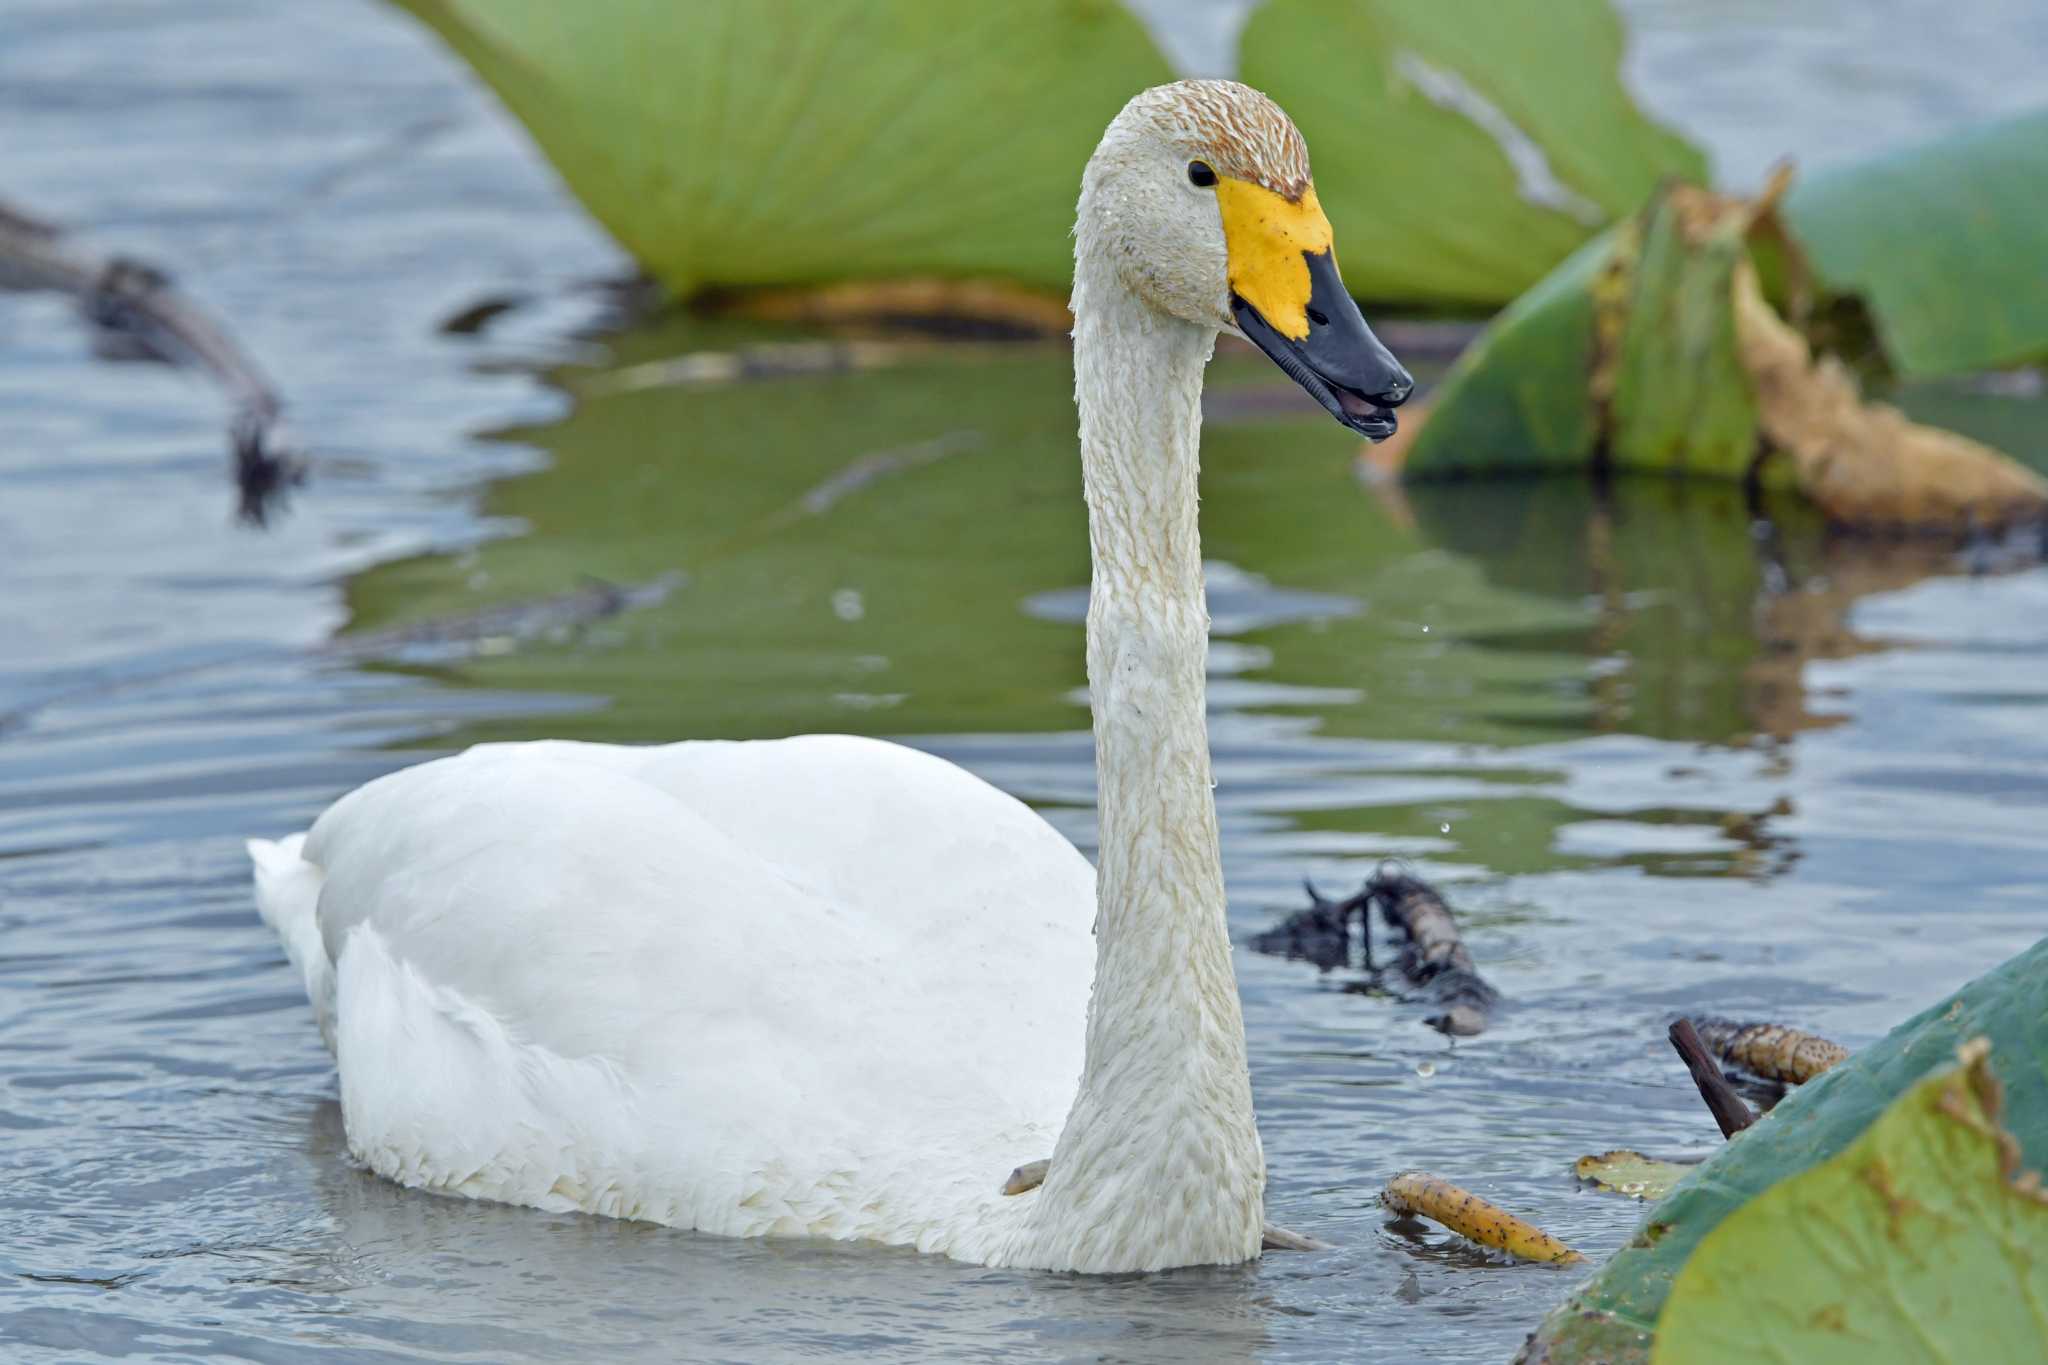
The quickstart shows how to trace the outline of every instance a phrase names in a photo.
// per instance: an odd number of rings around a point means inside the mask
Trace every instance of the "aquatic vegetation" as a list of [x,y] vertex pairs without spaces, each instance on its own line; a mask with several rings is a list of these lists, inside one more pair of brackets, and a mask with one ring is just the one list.
[[1684,1163],[1661,1160],[1630,1149],[1614,1149],[1603,1153],[1579,1157],[1574,1166],[1574,1172],[1578,1179],[1602,1189],[1637,1199],[1659,1200],[1697,1163]]
[[[1905,1207],[1887,1197],[1843,1203],[1836,1193],[1876,1156],[1886,1157],[1900,1184],[1893,1191],[1928,1208],[1960,1207],[1994,1199],[1987,1179],[2013,1180],[2023,1150],[2037,1163],[2048,1148],[2048,938],[1895,1029],[1793,1093],[1766,1117],[1709,1158],[1650,1211],[1637,1238],[1547,1318],[1525,1358],[1556,1363],[1647,1360],[1677,1304],[1678,1285],[1695,1304],[1676,1319],[1680,1331],[1698,1332],[1696,1308],[1737,1283],[1726,1267],[1771,1241],[1791,1209],[1825,1198],[1831,1240],[1838,1225],[1852,1229],[1833,1257],[1806,1255],[1807,1271],[1780,1277],[1800,1307],[1775,1298],[1756,1329],[1783,1343],[1802,1313],[1809,1327],[1862,1335],[1860,1351],[1897,1325],[1865,1314],[1872,1311],[1862,1299],[1833,1306],[1831,1277],[1860,1272],[1844,1256],[1885,1277],[1914,1278],[1919,1264],[1944,1275],[1952,1265],[1945,1255],[1922,1255],[1934,1243],[1919,1234],[1892,1239],[1891,1220]],[[1992,1273],[2002,1224],[1972,1215],[1979,1228],[1946,1230],[1938,1238],[1975,1266],[1981,1257],[1987,1273],[1957,1272],[1957,1303],[2012,1280]],[[2000,1108],[1985,1102],[1981,1054],[1966,1064],[1971,1078],[1958,1112],[1936,1117],[1927,1107],[1958,1111],[1944,1100],[1959,1072],[1929,1080],[1967,1041],[1987,1038],[2002,1086],[2002,1121],[2012,1143],[1989,1130]],[[1699,1355],[1691,1343],[1670,1347],[1658,1340],[1656,1360],[1745,1358],[1753,1349]],[[1986,1334],[1960,1354],[1984,1359],[2010,1358]],[[1982,1327],[1988,1335],[2007,1330],[1987,1298]],[[1927,1125],[1959,1121],[1978,1135],[1945,1130],[1929,1136]],[[1968,1331],[1968,1314],[1946,1320],[1943,1331]],[[1798,1359],[1833,1359],[1796,1346],[1787,1351]],[[1729,1241],[1719,1245],[1716,1228],[1730,1227]],[[1694,1280],[1689,1262],[1708,1257]],[[1742,1294],[1761,1292],[1744,1278]],[[1765,1205],[1754,1215],[1744,1209],[1753,1202]],[[1719,1311],[1725,1321],[1748,1315]]]
[[679,295],[714,286],[788,285],[911,275],[1000,276],[1064,295],[1073,268],[1070,233],[1080,170],[1109,120],[1135,90],[1173,75],[1135,18],[1114,0],[960,6],[929,0],[692,0],[626,0],[593,7],[543,0],[400,0],[469,62],[522,122],[584,205],[650,273]]
[[1304,883],[1312,904],[1248,940],[1255,951],[1313,962],[1325,971],[1350,964],[1349,923],[1355,913],[1359,919],[1368,986],[1382,979],[1372,951],[1371,916],[1376,906],[1386,927],[1400,937],[1401,948],[1395,967],[1410,984],[1422,989],[1426,998],[1445,1009],[1423,1021],[1449,1036],[1468,1037],[1483,1033],[1500,994],[1478,972],[1447,901],[1434,886],[1393,866],[1377,870],[1358,894],[1336,903],[1323,898],[1311,883]]
[[1391,1177],[1382,1193],[1381,1204],[1391,1213],[1400,1218],[1426,1217],[1481,1245],[1500,1250],[1517,1259],[1555,1265],[1579,1264],[1586,1259],[1582,1254],[1522,1218],[1439,1177],[1420,1172],[1407,1172]]
[[[1816,356],[1796,323],[1809,313],[1811,286],[1800,240],[1777,211],[1786,183],[1783,175],[1756,200],[1741,200],[1678,183],[1661,188],[1639,212],[1582,250],[1505,312],[1461,358],[1434,399],[1428,421],[1411,420],[1403,438],[1374,453],[1376,464],[1410,477],[1565,468],[1643,469],[1793,488],[1836,523],[1960,526],[2038,516],[2048,504],[2048,482],[1975,440],[1912,421],[1889,405],[1864,402],[1847,367],[1834,356]],[[1779,303],[1767,298],[1761,263],[1770,266]]]
[[1784,217],[1804,245],[1821,286],[1832,294],[1858,297],[1868,312],[1886,360],[1902,376],[1928,376],[2048,360],[2048,291],[2038,286],[2044,262],[2048,262],[2048,215],[2042,212],[2041,187],[2048,182],[2048,110],[1971,128],[1859,164],[1825,170],[1800,179],[1785,198]]
[[[460,52],[524,124],[582,202],[654,276],[675,292],[923,278],[991,277],[1065,298],[1072,271],[1068,226],[1080,171],[1109,116],[1135,91],[1174,74],[1140,25],[1117,0],[1038,0],[963,8],[937,0],[671,4],[648,0],[576,8],[537,0],[398,0]],[[1243,38],[1240,76],[1294,110],[1318,157],[1318,185],[1333,188],[1349,287],[1372,299],[1494,306],[1513,297],[1597,229],[1634,206],[1662,174],[1704,174],[1699,152],[1637,111],[1619,83],[1621,28],[1606,0],[1555,0],[1539,9],[1431,6],[1418,0],[1274,0],[1255,13]],[[1005,312],[1016,301],[925,287],[916,304]],[[785,317],[802,307],[785,293],[771,305]],[[1402,166],[1399,194],[1384,192],[1394,162]],[[900,290],[873,302],[900,307]]]
[[[1434,3],[1430,0],[1271,0],[1254,11],[1242,36],[1240,77],[1288,106],[1315,151],[1318,188],[1343,233],[1339,243],[1349,284],[1362,298],[1418,304],[1494,306],[1516,297],[1599,228],[1633,211],[1665,176],[1705,178],[1705,158],[1690,142],[1644,117],[1620,82],[1623,27],[1607,0],[1569,0],[1537,6]],[[1337,60],[1303,58],[1335,51]]]
[[[1893,1102],[1857,1140],[1833,1157],[1777,1184],[1730,1215],[1701,1242],[1674,1283],[1658,1324],[1653,1363],[1675,1365],[1769,1358],[1861,1365],[1931,1359],[2023,1360],[2039,1351],[2043,1340],[2042,1304],[2048,1301],[2048,1199],[2037,1174],[2023,1170],[2019,1143],[2001,1124],[2002,1088],[1996,1071],[2010,1059],[1979,1037],[1962,1046],[1959,1066],[1923,1080]],[[2009,1058],[2025,1069],[2028,1057]]]
[[1849,1057],[1848,1050],[1832,1041],[1798,1029],[1766,1022],[1740,1022],[1717,1018],[1698,1018],[1693,1021],[1706,1048],[1723,1061],[1761,1079],[1786,1085],[1806,1084]]

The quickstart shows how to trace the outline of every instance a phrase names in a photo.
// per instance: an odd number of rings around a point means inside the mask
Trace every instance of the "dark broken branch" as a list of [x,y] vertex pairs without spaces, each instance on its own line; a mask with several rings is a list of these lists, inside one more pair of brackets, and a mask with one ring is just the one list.
[[1756,1121],[1756,1116],[1725,1079],[1715,1058],[1709,1053],[1690,1019],[1681,1018],[1670,1024],[1668,1037],[1687,1067],[1703,1099],[1712,1113],[1725,1138],[1730,1138]]
[[126,257],[103,257],[69,246],[58,228],[0,204],[0,289],[53,291],[71,295],[100,334],[102,350],[130,358],[147,358],[208,371],[223,388],[232,406],[229,433],[242,517],[261,524],[274,497],[303,477],[303,463],[282,448],[276,436],[283,407],[273,387],[249,357],[193,303],[177,291],[164,271]]
[[[1251,937],[1250,946],[1258,952],[1312,962],[1324,972],[1351,965],[1350,919],[1366,911],[1371,901],[1370,888],[1341,902],[1324,899],[1311,882],[1303,881],[1304,889],[1310,900],[1310,907]],[[1368,923],[1365,934],[1365,969],[1373,972]]]
[[1447,903],[1427,882],[1383,866],[1356,896],[1340,901],[1325,900],[1309,882],[1304,884],[1312,904],[1249,940],[1255,951],[1310,961],[1326,971],[1351,964],[1350,921],[1355,914],[1359,918],[1365,971],[1376,977],[1371,940],[1370,914],[1377,905],[1383,923],[1406,937],[1397,966],[1403,975],[1446,1009],[1425,1022],[1453,1036],[1473,1036],[1485,1030],[1490,1012],[1499,999],[1498,992],[1478,974]]

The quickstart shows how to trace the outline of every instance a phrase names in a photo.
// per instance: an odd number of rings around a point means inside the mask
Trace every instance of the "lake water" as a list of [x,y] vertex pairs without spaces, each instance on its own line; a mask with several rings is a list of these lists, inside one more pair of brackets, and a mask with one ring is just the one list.
[[[1421,1025],[1428,1006],[1354,994],[1303,965],[1238,955],[1275,1218],[1338,1247],[1247,1267],[1095,1281],[991,1271],[866,1247],[750,1242],[431,1198],[377,1181],[347,1160],[330,1064],[276,943],[252,913],[240,838],[296,829],[356,782],[476,738],[557,734],[632,739],[850,729],[910,738],[1025,796],[1088,847],[1091,787],[1078,625],[1086,566],[1065,357],[1057,348],[900,347],[869,369],[779,330],[667,321],[601,336],[620,262],[452,61],[397,16],[351,0],[8,0],[0,14],[0,193],[175,269],[276,373],[316,476],[265,532],[233,523],[215,396],[176,372],[99,361],[60,300],[0,295],[0,304],[0,1073],[0,1354],[11,1360],[1066,1360],[1505,1360],[1572,1275],[1496,1262],[1444,1235],[1404,1236],[1374,1206],[1387,1175],[1421,1165],[1518,1209],[1600,1261],[1630,1235],[1641,1209],[1576,1187],[1572,1159],[1616,1145],[1698,1153],[1718,1139],[1661,1034],[1678,1011],[1775,1017],[1857,1045],[2039,937],[2048,853],[2048,576],[2020,546],[1949,553],[1831,539],[1795,514],[1758,522],[1727,492],[1654,483],[1596,495],[1576,483],[1430,488],[1390,503],[1353,478],[1345,435],[1286,395],[1261,362],[1223,358],[1212,380],[1203,508],[1215,619],[1211,715],[1234,930],[1247,935],[1300,903],[1300,878],[1347,890],[1392,855],[1446,886],[1505,1005],[1484,1037],[1454,1044]],[[1762,162],[1725,68],[1699,59],[1783,23],[1767,59],[1780,111],[1825,160],[1872,125],[1927,127],[1987,110],[1968,60],[1931,63],[1888,105],[1897,45],[1860,26],[1832,47],[1758,9],[1639,1],[1635,77],[1661,109],[1698,111],[1731,177]],[[1945,390],[1912,402],[2038,460],[2048,455],[2048,401]],[[442,320],[494,295],[524,300],[476,338],[443,335]],[[675,355],[739,355],[758,380],[690,384]],[[617,613],[587,620],[591,578],[638,589]],[[2048,48],[2023,6],[2004,6],[2014,47]]]

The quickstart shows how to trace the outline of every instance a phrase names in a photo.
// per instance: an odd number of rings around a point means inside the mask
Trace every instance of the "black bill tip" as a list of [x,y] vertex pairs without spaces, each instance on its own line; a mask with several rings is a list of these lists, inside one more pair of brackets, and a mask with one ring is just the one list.
[[1415,382],[1371,330],[1339,278],[1331,252],[1304,253],[1311,282],[1307,335],[1296,340],[1279,334],[1251,303],[1233,293],[1230,310],[1240,330],[1343,425],[1377,443],[1395,434],[1399,425],[1392,409],[1409,399]]

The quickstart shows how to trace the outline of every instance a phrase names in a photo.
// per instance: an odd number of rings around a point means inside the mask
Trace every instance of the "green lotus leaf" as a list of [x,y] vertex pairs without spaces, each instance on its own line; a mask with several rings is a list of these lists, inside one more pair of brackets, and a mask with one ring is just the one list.
[[1607,0],[1549,0],[1537,6],[1431,0],[1270,0],[1254,12],[1241,39],[1240,74],[1285,106],[1309,141],[1320,200],[1331,217],[1348,287],[1363,299],[1414,303],[1495,306],[1517,297],[1604,225],[1634,210],[1665,175],[1704,179],[1704,157],[1685,140],[1649,121],[1631,101],[1619,78],[1624,32]]
[[1909,377],[2014,365],[2048,358],[2048,291],[2039,283],[2048,261],[2048,213],[2043,212],[2042,187],[2048,184],[2048,110],[2002,121],[1973,127],[1929,143],[1855,165],[1823,170],[1795,184],[1784,206],[1785,215],[1804,244],[1822,283],[1832,292],[1861,294],[1892,366]]
[[1789,1359],[1813,1365],[1899,1365],[1928,1360],[2022,1360],[2037,1357],[2048,1337],[2048,1195],[2017,1168],[2017,1149],[2000,1125],[2000,1097],[1989,1048],[1980,1040],[1964,1045],[1964,1065],[1920,1082],[1890,1106],[1864,1134],[1839,1154],[1772,1188],[1731,1215],[1703,1240],[1672,1288],[1658,1327],[1654,1365],[1704,1365],[1733,1360]]
[[1132,93],[1173,75],[1139,24],[1116,0],[1016,0],[995,5],[932,0],[612,0],[600,5],[541,0],[399,0],[468,61],[526,127],[585,206],[651,274],[682,295],[703,287],[799,284],[913,276],[997,276],[1064,294],[1071,278],[1071,229],[1081,170],[1107,124]]
[[1579,1179],[1604,1190],[1634,1198],[1654,1201],[1663,1197],[1692,1168],[1692,1163],[1679,1163],[1657,1159],[1632,1150],[1616,1149],[1604,1153],[1581,1157],[1575,1164],[1575,1173]]
[[[1716,1152],[1651,1210],[1636,1238],[1545,1320],[1524,1358],[1559,1365],[1581,1362],[1639,1362],[1647,1360],[1677,1280],[1716,1229],[1764,1192],[1851,1151],[1877,1118],[1934,1070],[1950,1065],[1964,1041],[1988,1038],[2005,1090],[2004,1122],[2036,1166],[2048,1149],[2048,939],[2044,939],[1791,1094],[1764,1119]],[[1778,1356],[1739,1351],[1718,1358],[1822,1359],[1792,1346]],[[1955,1359],[2014,1359],[1990,1348],[1956,1354]],[[1837,1247],[1834,1262],[1838,1273],[1853,1273],[1847,1251]],[[1894,1253],[1904,1258],[1916,1254],[1908,1243]],[[1815,1300],[1808,1312],[1821,1312],[1829,1301]]]

